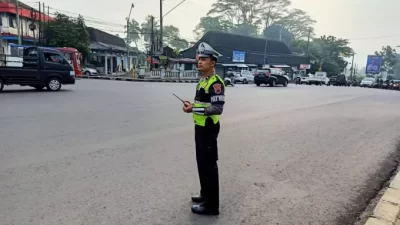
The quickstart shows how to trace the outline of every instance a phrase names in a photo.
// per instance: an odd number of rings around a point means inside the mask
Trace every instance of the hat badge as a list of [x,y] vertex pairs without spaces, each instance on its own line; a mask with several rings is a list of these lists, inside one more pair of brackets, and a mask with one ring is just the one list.
[[204,44],[201,44],[199,48],[200,53],[201,52],[204,52],[205,48]]

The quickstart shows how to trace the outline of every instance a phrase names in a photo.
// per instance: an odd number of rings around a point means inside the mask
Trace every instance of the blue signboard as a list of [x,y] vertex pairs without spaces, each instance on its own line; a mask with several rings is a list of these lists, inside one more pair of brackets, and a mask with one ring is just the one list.
[[379,74],[381,70],[382,61],[382,57],[381,56],[369,55],[367,59],[366,72],[366,74]]
[[233,62],[240,62],[244,63],[245,61],[245,52],[243,51],[233,51],[232,63]]

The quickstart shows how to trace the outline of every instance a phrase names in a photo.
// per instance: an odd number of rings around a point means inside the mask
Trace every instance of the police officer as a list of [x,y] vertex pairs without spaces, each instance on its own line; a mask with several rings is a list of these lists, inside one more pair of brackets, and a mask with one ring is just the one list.
[[195,126],[195,133],[196,155],[200,184],[200,194],[192,197],[192,201],[195,203],[192,207],[192,212],[197,214],[208,215],[219,215],[219,186],[218,167],[217,163],[218,157],[218,153],[217,140],[220,128],[219,117],[223,112],[224,100],[224,93],[225,89],[224,82],[219,75],[215,74],[215,68],[218,57],[223,56],[205,42],[199,44],[197,52],[198,69],[202,76],[197,86],[194,104],[187,101],[186,100],[182,110],[187,113],[192,113]]

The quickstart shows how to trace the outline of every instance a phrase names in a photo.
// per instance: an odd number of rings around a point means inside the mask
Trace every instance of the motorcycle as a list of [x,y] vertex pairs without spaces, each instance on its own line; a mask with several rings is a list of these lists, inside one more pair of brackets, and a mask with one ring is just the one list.
[[226,77],[224,78],[225,86],[231,85],[233,88],[235,84],[235,80],[234,77]]

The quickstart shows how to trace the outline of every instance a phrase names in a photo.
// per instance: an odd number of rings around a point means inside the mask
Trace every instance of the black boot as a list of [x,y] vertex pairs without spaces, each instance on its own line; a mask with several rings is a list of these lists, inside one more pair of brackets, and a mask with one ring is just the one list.
[[196,196],[192,196],[192,201],[195,203],[200,203],[204,202],[204,197],[203,197],[200,195],[194,195]]
[[208,207],[207,207],[203,204],[196,204],[191,207],[193,213],[201,215],[219,215],[219,210],[217,209],[212,209]]

